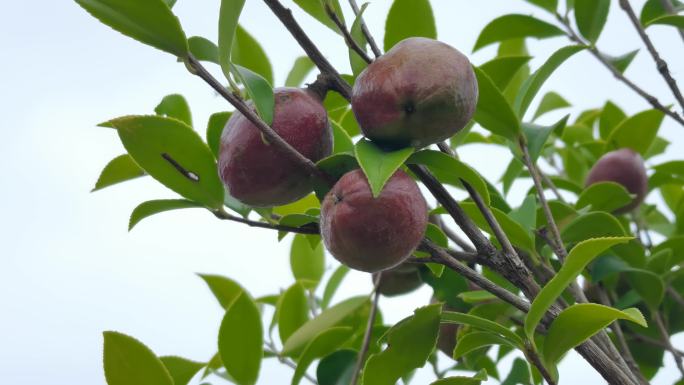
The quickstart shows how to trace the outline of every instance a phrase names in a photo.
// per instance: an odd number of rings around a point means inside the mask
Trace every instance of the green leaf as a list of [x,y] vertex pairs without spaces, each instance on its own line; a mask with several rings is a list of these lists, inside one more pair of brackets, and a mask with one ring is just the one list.
[[[293,0],[298,6],[310,15],[336,33],[340,33],[338,28],[328,15],[324,7],[324,1],[321,0]],[[338,0],[324,0],[328,3],[332,5],[333,9],[342,22],[344,23],[344,15],[342,11]]]
[[525,319],[524,329],[527,336],[531,341],[534,335],[534,331],[548,309],[562,293],[577,277],[584,269],[588,263],[601,253],[612,246],[633,239],[630,237],[612,237],[610,238],[597,238],[589,239],[578,244],[571,250],[564,263],[558,272],[542,289],[532,303],[529,311]]
[[495,19],[485,26],[478,37],[472,52],[494,43],[519,38],[533,38],[542,39],[556,36],[560,36],[564,34],[562,30],[553,25],[528,15],[516,14],[508,14]]
[[273,84],[273,71],[267,55],[264,50],[255,38],[246,31],[242,26],[238,24],[235,34],[235,39],[232,46],[231,56],[231,60],[233,64],[239,65],[252,71],[258,74],[271,84]]
[[458,298],[462,299],[465,303],[476,304],[481,302],[488,301],[497,300],[497,297],[485,290],[476,290],[474,291],[469,291],[463,292],[458,294]]
[[244,290],[227,309],[219,329],[218,346],[221,358],[228,373],[238,385],[253,385],[257,383],[263,352],[263,329],[260,314],[256,304]]
[[137,165],[133,159],[127,153],[116,157],[107,164],[101,173],[94,187],[91,192],[97,191],[116,184],[122,182],[134,179],[145,175],[145,171]]
[[340,303],[321,312],[317,317],[312,319],[294,332],[283,346],[282,354],[286,356],[296,356],[300,354],[307,344],[321,332],[339,324],[344,319],[360,309],[363,305],[368,303],[368,296],[351,297]]
[[457,344],[453,353],[453,358],[458,359],[473,351],[486,346],[497,345],[506,345],[514,348],[517,346],[507,339],[497,334],[486,332],[470,332],[458,338]]
[[617,237],[626,235],[626,232],[618,220],[612,215],[608,213],[600,211],[595,211],[581,215],[568,224],[561,232],[562,238],[566,244],[571,244],[577,242],[583,241],[590,238],[609,237]]
[[[369,3],[363,3],[354,21],[350,30],[350,33],[353,39],[357,44],[360,47],[366,52],[367,40],[362,28],[363,15]],[[348,48],[350,65],[353,73],[356,78],[368,65],[364,59],[353,49]]]
[[314,289],[320,281],[324,273],[325,267],[325,260],[322,245],[319,243],[314,249],[303,234],[296,234],[291,245],[290,258],[290,264],[293,275],[295,279],[302,282],[307,288]]
[[575,206],[578,210],[583,207],[590,206],[592,211],[602,211],[611,212],[627,205],[632,202],[633,198],[631,194],[627,191],[623,185],[613,182],[601,182],[593,184],[585,189],[579,197]]
[[232,48],[235,38],[239,18],[246,0],[221,0],[221,4],[219,13],[218,36],[218,51],[219,63],[226,78],[230,80],[230,75],[232,71],[231,56]]
[[488,206],[490,203],[490,195],[487,185],[480,175],[473,169],[459,160],[447,154],[433,150],[421,150],[410,156],[406,162],[408,164],[419,164],[427,166],[437,177],[440,181],[465,188],[462,184],[461,180],[465,181],[473,187],[481,196]]
[[163,0],[149,0],[145,1],[131,0],[76,0],[77,3],[93,16],[103,23],[127,36],[166,52],[173,54],[180,58],[184,58],[188,52],[188,46],[185,34],[178,19]]
[[381,149],[371,142],[365,139],[361,139],[355,146],[355,155],[369,182],[373,196],[374,198],[379,196],[385,184],[395,172],[411,155],[414,151],[414,148],[410,147],[390,152],[386,152]]
[[606,59],[617,69],[619,73],[624,73],[638,53],[640,51],[637,49],[620,56],[614,57],[610,56],[606,56]]
[[607,141],[612,143],[617,148],[630,148],[638,152],[643,155],[648,151],[656,136],[665,115],[660,111],[653,109],[641,112],[622,121],[611,133]]
[[384,50],[388,51],[397,43],[409,37],[423,37],[436,39],[437,33],[432,9],[429,0],[394,0],[386,19],[384,41]]
[[[642,9],[640,16],[640,21],[642,25],[646,26],[654,20],[663,16],[667,16],[669,13],[662,5],[661,0],[647,0],[645,4]],[[674,0],[670,2],[672,2],[674,9],[678,12],[684,9],[684,5],[678,0]]]
[[599,131],[601,138],[606,139],[610,137],[610,135],[614,128],[618,126],[622,121],[626,119],[626,114],[615,104],[610,101],[607,101],[602,110],[599,122]]
[[499,56],[479,66],[490,78],[497,88],[503,92],[513,79],[520,69],[528,63],[532,56]]
[[552,133],[561,131],[566,127],[568,117],[567,115],[552,126],[544,126],[528,123],[522,123],[522,129],[527,139],[527,145],[532,161],[536,161],[541,154],[548,139]]
[[621,311],[617,309],[594,303],[584,303],[573,305],[562,311],[552,323],[544,340],[544,347],[543,352],[545,361],[550,364],[556,364],[566,352],[582,343],[598,332],[606,327],[616,320],[621,319],[637,323],[643,327],[647,327],[645,319],[638,309],[632,308]]
[[315,208],[320,208],[320,203],[314,194],[310,194],[305,197],[299,200],[289,204],[281,206],[276,207],[273,209],[273,213],[282,216],[286,216],[292,214],[301,214],[306,212],[310,209]]
[[515,100],[514,109],[518,114],[518,116],[524,116],[529,106],[536,95],[546,81],[553,73],[557,68],[569,58],[587,47],[576,45],[572,45],[561,48],[552,54],[547,61],[524,82]]
[[353,333],[353,329],[349,327],[333,327],[318,334],[305,348],[297,364],[291,385],[298,385],[301,381],[311,363],[316,359],[323,357],[332,353],[344,343],[349,340]]
[[333,135],[333,154],[344,153],[354,153],[354,145],[352,140],[348,133],[338,123],[334,121],[330,121],[332,127]]
[[363,383],[377,385],[393,385],[403,376],[424,365],[434,348],[436,343],[442,304],[438,303],[424,307],[415,310],[414,315],[398,323],[387,332],[387,347],[384,351],[372,355],[366,363],[363,373]]
[[319,385],[349,385],[354,374],[354,370],[358,352],[346,349],[337,351],[321,359],[317,368],[317,380]]
[[523,347],[524,344],[522,338],[509,329],[497,323],[490,320],[469,314],[448,311],[442,312],[442,322],[447,323],[451,323],[467,325],[479,329],[500,335],[511,342],[518,347]]
[[231,65],[232,71],[245,87],[260,117],[266,124],[271,125],[273,121],[273,117],[275,105],[274,92],[270,83],[260,75],[246,68],[236,65]]
[[159,358],[161,360],[173,379],[174,385],[188,385],[189,381],[207,364],[189,360],[181,357],[173,356],[164,356]]
[[509,139],[515,140],[520,132],[520,123],[516,115],[511,106],[493,82],[485,72],[477,67],[474,67],[474,71],[477,78],[479,89],[479,95],[474,120],[484,128],[495,134],[500,135]]
[[187,199],[204,204],[208,207],[216,209],[222,207],[224,190],[223,186],[219,178],[214,157],[210,150],[197,133],[184,123],[175,119],[156,116],[127,116],[112,120],[104,124],[117,129],[120,138],[125,148],[138,165],[154,178]]
[[507,214],[511,219],[520,224],[527,230],[536,229],[536,222],[537,204],[535,195],[528,195],[523,202],[519,208],[511,211]]
[[292,68],[288,74],[285,82],[285,86],[290,87],[297,87],[301,86],[308,74],[313,70],[315,66],[313,62],[306,56],[299,56],[295,61]]
[[179,199],[166,199],[162,200],[154,200],[143,202],[134,209],[130,217],[128,229],[130,231],[143,219],[156,214],[172,210],[190,208],[199,208],[203,207],[199,204],[191,201]]
[[320,305],[322,309],[327,308],[331,301],[334,295],[341,283],[344,278],[350,270],[346,265],[340,265],[333,273],[330,277],[325,287],[323,296]]
[[570,107],[572,106],[569,102],[556,92],[550,91],[543,96],[537,109],[532,120],[536,120],[540,116],[544,114],[555,110]]
[[203,279],[222,307],[227,310],[235,300],[244,290],[238,283],[226,277],[217,275],[199,274],[197,275]]
[[513,362],[511,370],[505,380],[500,385],[515,385],[519,384],[528,385],[532,385],[530,378],[530,372],[529,367],[527,363],[528,362],[521,358],[516,358]]
[[650,309],[657,309],[663,300],[665,293],[665,284],[662,278],[656,274],[650,271],[641,269],[629,269],[626,274],[630,285],[639,295]]
[[184,97],[178,94],[172,94],[164,97],[154,110],[157,115],[164,116],[177,119],[185,123],[192,128],[192,118],[189,105]]
[[673,26],[680,29],[684,29],[684,16],[678,15],[668,15],[659,17],[648,22],[644,27],[648,27],[654,25],[666,25]]
[[[492,206],[491,211],[505,233],[509,238],[512,244],[525,250],[531,253],[536,253],[534,245],[534,241],[531,235],[530,231],[521,226],[521,224],[512,219],[504,212]],[[474,222],[482,229],[490,234],[495,234],[491,228],[475,203],[469,202],[463,202],[461,205],[463,209]]]
[[220,64],[219,58],[218,47],[211,41],[203,37],[199,36],[193,36],[188,39],[189,51],[197,60],[211,62],[216,64]]
[[174,385],[173,379],[160,359],[146,346],[132,337],[113,331],[103,332],[104,338],[104,351],[103,360],[105,376],[108,385]]
[[295,331],[309,320],[309,304],[305,288],[299,281],[291,286],[281,295],[277,305],[278,330],[281,341],[284,343]]
[[224,128],[228,121],[232,115],[232,112],[219,112],[211,115],[208,121],[207,125],[206,136],[206,140],[209,147],[216,158],[218,158],[219,154],[220,146],[220,139]]
[[443,378],[431,383],[430,385],[480,385],[484,381],[488,379],[486,370],[483,369],[474,376],[473,377],[461,376],[452,376],[445,378]]
[[528,2],[544,9],[553,14],[555,14],[558,7],[558,0],[525,0]]
[[599,37],[605,25],[609,11],[610,5],[610,0],[575,0],[575,16],[578,28],[582,35],[593,44],[595,44]]

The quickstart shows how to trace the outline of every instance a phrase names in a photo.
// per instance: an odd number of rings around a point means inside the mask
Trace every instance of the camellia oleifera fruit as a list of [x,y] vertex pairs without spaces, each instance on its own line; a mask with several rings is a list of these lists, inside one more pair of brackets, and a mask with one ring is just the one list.
[[[409,293],[420,287],[423,283],[420,274],[419,266],[408,263],[403,263],[398,266],[381,272],[380,282],[378,286],[378,292],[385,296],[391,297]],[[377,273],[372,275],[373,283],[377,278]]]
[[321,233],[325,246],[336,259],[349,267],[366,272],[376,272],[394,267],[405,261],[415,250],[423,238],[427,223],[427,205],[416,183],[407,174],[400,170],[396,171],[385,185],[378,197],[373,197],[366,177],[362,170],[358,169],[344,174],[328,193],[322,202],[320,219]]
[[[282,205],[296,201],[311,192],[313,188],[311,179],[298,165],[273,146],[268,143],[259,130],[244,115],[236,111],[228,121],[222,133],[218,163],[220,176],[229,193],[235,198],[248,205],[261,207]],[[275,105],[272,129],[304,156],[315,162],[331,154],[332,150],[332,133],[325,108],[315,93],[296,88],[279,88],[274,91]]]
[[643,160],[640,154],[629,148],[625,148],[610,152],[604,155],[597,161],[588,174],[586,181],[587,186],[601,182],[614,182],[623,186],[627,191],[635,196],[631,203],[615,211],[618,214],[631,211],[642,203],[648,191],[648,178]]
[[454,135],[468,123],[474,114],[478,97],[478,87],[476,78],[470,62],[465,55],[447,44],[431,39],[419,37],[412,37],[399,42],[385,54],[369,65],[358,77],[353,87],[352,100],[352,109],[365,136],[382,146],[388,148],[411,146],[419,148],[442,141]]

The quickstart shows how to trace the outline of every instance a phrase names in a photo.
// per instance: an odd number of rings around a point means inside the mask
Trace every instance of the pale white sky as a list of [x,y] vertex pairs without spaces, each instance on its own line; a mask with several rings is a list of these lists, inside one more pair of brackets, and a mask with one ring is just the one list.
[[[200,79],[192,76],[169,55],[140,44],[101,25],[71,1],[8,2],[0,15],[0,42],[4,52],[0,61],[0,108],[5,139],[0,142],[0,171],[3,178],[0,217],[0,384],[105,384],[101,367],[102,330],[118,330],[139,338],[160,355],[172,354],[207,361],[216,350],[216,337],[222,311],[195,272],[223,274],[238,280],[256,296],[275,292],[292,284],[288,260],[289,240],[278,243],[275,233],[218,221],[206,212],[190,210],[160,215],[144,221],[131,233],[126,232],[129,214],[139,202],[176,196],[147,177],[93,194],[89,193],[104,164],[124,151],[113,130],[94,127],[99,122],[125,114],[149,113],[166,93],[183,93],[190,102],[196,127],[202,134],[209,114],[228,108]],[[493,56],[493,47],[471,55],[471,49],[482,26],[497,16],[510,12],[544,14],[521,0],[432,0],[440,39],[460,49],[479,65]],[[608,97],[633,114],[649,106],[616,81],[585,52],[571,59],[542,90],[556,90],[576,106],[575,110],[601,106]],[[262,43],[273,64],[277,84],[281,86],[292,63],[302,52],[261,1],[248,0],[241,22]],[[219,0],[179,0],[175,8],[188,35],[203,35],[215,41]],[[621,54],[642,46],[614,1],[608,25],[598,44],[610,54]],[[347,50],[342,39],[297,10],[294,14],[334,64],[348,72]],[[509,158],[504,149],[468,145],[460,153],[463,158],[491,180],[498,180]],[[651,32],[675,76],[684,84],[684,47],[677,33],[664,27],[655,27]],[[627,74],[669,104],[673,100],[648,55],[641,51]],[[386,320],[397,321],[430,299],[430,290],[424,288],[407,297],[381,300]],[[561,364],[561,384],[601,383],[599,375],[573,353]],[[391,0],[374,0],[366,12],[366,19],[377,40],[381,42],[385,16]],[[287,383],[293,371],[267,360],[263,367],[259,384]],[[562,38],[530,43],[534,69],[554,50],[568,43]],[[349,275],[336,298],[370,291],[370,279],[360,272]],[[656,163],[681,153],[684,129],[666,120],[661,131],[675,144]],[[668,355],[667,366],[652,383],[672,384],[677,374]],[[512,199],[518,203],[529,183],[520,181],[514,188]],[[431,378],[429,369],[418,372],[414,384],[428,383]],[[510,357],[501,368],[502,375],[509,373]],[[684,347],[684,338],[679,334],[674,343]],[[638,10],[644,1],[633,1]],[[547,115],[548,122],[561,115]]]

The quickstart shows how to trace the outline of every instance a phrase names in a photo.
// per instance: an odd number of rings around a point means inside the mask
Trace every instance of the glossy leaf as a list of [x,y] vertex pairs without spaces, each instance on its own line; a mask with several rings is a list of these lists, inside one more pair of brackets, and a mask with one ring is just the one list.
[[128,229],[130,232],[141,220],[153,215],[164,212],[178,209],[193,208],[201,208],[201,205],[191,201],[179,199],[167,199],[163,200],[154,200],[143,202],[134,209],[130,217]]
[[380,353],[371,355],[366,363],[363,373],[363,383],[377,385],[393,385],[403,376],[414,370],[423,366],[432,352],[436,343],[441,310],[441,304],[436,304],[423,307],[415,310],[414,315],[398,323],[387,332],[387,348]]
[[533,338],[535,329],[549,308],[569,285],[574,282],[577,277],[584,269],[588,263],[604,251],[614,245],[628,241],[631,237],[614,237],[610,238],[595,238],[584,241],[576,245],[570,252],[561,268],[558,272],[542,289],[532,303],[529,311],[525,319],[524,328],[526,335],[531,339]]
[[601,138],[605,139],[609,138],[612,131],[626,118],[626,114],[615,104],[610,101],[607,101],[602,110],[599,122],[599,131]]
[[232,71],[245,87],[261,119],[268,125],[272,124],[275,104],[274,93],[272,86],[267,80],[260,75],[246,68],[236,65],[231,64]]
[[530,56],[499,56],[479,66],[489,77],[499,90],[504,91],[514,78],[517,73],[528,63],[531,58]]
[[221,358],[228,373],[238,385],[253,385],[257,382],[263,354],[263,330],[260,313],[256,304],[244,290],[227,309],[219,330],[218,347]]
[[218,177],[214,156],[206,145],[195,131],[184,123],[175,119],[156,116],[129,116],[115,119],[103,124],[117,129],[120,138],[125,148],[138,165],[154,178],[169,188],[175,191],[187,199],[201,203],[211,208],[220,208],[223,204],[224,187]]
[[561,235],[566,244],[570,244],[592,238],[603,237],[622,236],[626,235],[625,230],[617,219],[609,213],[598,211],[581,215],[568,224],[561,232]]
[[553,25],[528,15],[516,14],[508,14],[495,19],[485,26],[478,37],[473,50],[476,51],[484,47],[497,42],[519,38],[535,38],[542,39],[556,36],[560,36],[564,34],[562,30]]
[[273,209],[273,213],[281,216],[285,216],[293,214],[299,214],[306,213],[310,209],[320,208],[320,203],[314,194],[310,194],[305,197],[299,200],[289,204],[281,206],[276,207]]
[[516,358],[513,362],[511,370],[506,378],[501,383],[501,385],[515,385],[519,384],[528,385],[532,385],[530,377],[530,372],[528,362],[521,358]]
[[385,23],[384,50],[388,51],[397,43],[409,37],[423,37],[436,39],[437,33],[432,9],[429,0],[394,0],[390,9]]
[[451,156],[435,150],[423,150],[413,154],[406,162],[408,164],[420,164],[428,167],[441,181],[459,186],[463,186],[461,180],[465,181],[474,188],[488,205],[490,204],[490,196],[488,187],[480,175],[474,169],[457,159]]
[[566,108],[572,105],[564,98],[556,92],[550,91],[543,96],[537,109],[532,120],[536,120],[540,116],[548,112],[554,111],[560,109]]
[[647,327],[645,319],[639,310],[635,308],[621,310],[594,303],[583,303],[573,305],[562,311],[552,323],[544,340],[543,356],[546,362],[552,364],[557,363],[566,352],[585,341],[616,320],[621,319],[637,323],[641,326]]
[[174,385],[188,385],[190,381],[202,368],[206,366],[206,363],[195,362],[181,357],[173,356],[163,356],[165,357],[160,357],[160,359],[169,372],[173,380]]
[[389,152],[384,151],[368,140],[362,139],[355,145],[355,155],[369,182],[373,196],[378,198],[385,184],[395,172],[411,155],[415,150],[410,147]]
[[636,49],[627,53],[623,55],[613,57],[611,56],[606,56],[606,59],[616,68],[619,73],[624,73],[637,55],[640,50]]
[[337,325],[344,319],[360,309],[363,305],[368,303],[368,297],[364,296],[353,297],[346,300],[321,312],[317,317],[312,319],[294,332],[283,346],[282,353],[286,356],[296,356],[300,354],[307,344],[321,332]]
[[164,97],[154,110],[157,115],[170,117],[182,121],[192,128],[192,118],[189,105],[184,97],[178,94],[172,94]]
[[679,29],[684,29],[684,16],[678,15],[668,15],[656,18],[648,22],[644,27],[648,27],[654,25],[666,25],[673,26]]
[[186,38],[178,19],[163,0],[149,0],[145,1],[133,0],[74,0],[84,9],[103,23],[127,36],[166,52],[170,53],[180,58],[184,58],[188,52],[188,46]]
[[487,380],[487,375],[484,370],[472,377],[462,376],[452,376],[440,379],[431,383],[430,385],[480,385],[482,382]]
[[514,140],[520,132],[520,123],[516,115],[511,106],[487,74],[481,69],[474,67],[474,71],[477,78],[479,89],[479,95],[474,120],[484,128],[495,134]]
[[456,346],[453,353],[453,358],[458,359],[473,351],[487,346],[496,345],[507,345],[513,347],[517,346],[507,339],[497,334],[486,332],[470,332],[458,338]]
[[648,151],[656,136],[664,116],[663,112],[656,110],[646,110],[624,120],[611,133],[607,140],[617,148],[630,148],[643,155]]
[[522,129],[527,139],[527,147],[532,161],[536,161],[541,154],[549,138],[552,133],[561,131],[566,127],[568,116],[566,116],[554,124],[549,126],[545,126],[528,123],[522,123]]
[[332,127],[333,135],[333,154],[344,153],[354,153],[354,145],[352,140],[348,133],[337,122],[329,121]]
[[[655,19],[668,15],[669,13],[663,6],[661,0],[647,0],[642,9],[640,16],[640,20],[641,24],[645,26],[651,23]],[[673,6],[676,11],[680,11],[684,9],[684,4],[677,0],[670,0]]]
[[323,357],[332,353],[348,340],[349,340],[353,333],[352,327],[334,327],[324,331],[319,334],[307,345],[298,361],[292,381],[290,385],[298,385],[301,381],[309,366],[314,360]]
[[219,154],[220,146],[220,140],[223,130],[231,116],[232,116],[232,112],[219,112],[211,115],[208,120],[206,134],[206,140],[209,147],[216,158],[218,158]]
[[324,309],[328,307],[335,293],[339,287],[342,281],[350,270],[346,265],[340,265],[333,273],[330,277],[325,287],[323,295],[320,306]]
[[523,340],[515,333],[509,329],[495,322],[484,318],[469,314],[447,311],[443,311],[441,318],[443,323],[451,323],[467,325],[475,328],[499,335],[511,342],[518,347],[523,347]]
[[633,197],[626,189],[623,185],[613,182],[600,182],[592,185],[586,188],[579,197],[575,206],[579,209],[590,205],[592,211],[602,211],[611,212],[627,205],[632,202]]
[[229,79],[232,71],[231,58],[232,46],[234,42],[239,18],[246,0],[221,0],[219,15],[218,34],[218,51],[219,63],[226,78]]
[[290,258],[290,265],[294,278],[299,281],[308,288],[315,288],[320,281],[324,273],[325,267],[325,260],[322,245],[318,244],[316,247],[312,247],[303,234],[296,234],[291,245]]
[[314,63],[306,56],[299,56],[295,61],[292,68],[288,74],[285,82],[285,86],[290,87],[297,87],[301,86],[305,79],[308,75],[315,67]]
[[[293,0],[298,6],[310,15],[336,33],[340,33],[338,28],[325,11],[324,2],[320,0]],[[327,3],[331,4],[337,16],[344,22],[344,15],[342,11],[338,0],[326,0]]]
[[610,0],[575,0],[575,16],[578,28],[581,34],[592,43],[596,43],[605,25],[609,11],[610,5]]
[[514,104],[514,109],[518,114],[518,116],[524,116],[530,104],[543,85],[558,67],[573,55],[586,48],[582,46],[574,45],[564,47],[553,53],[546,62],[523,83]]
[[235,39],[232,46],[231,57],[232,63],[248,69],[258,74],[265,79],[269,84],[273,84],[273,71],[270,62],[266,53],[256,39],[245,30],[242,26],[238,24],[235,34]]
[[103,333],[104,337],[104,351],[103,360],[105,377],[108,385],[175,385],[169,372],[159,358],[146,346],[134,338],[118,332],[108,331]]
[[102,189],[119,183],[137,178],[145,175],[145,171],[137,165],[133,159],[128,154],[124,154],[118,156],[110,161],[105,167],[101,173],[94,187],[91,192],[97,191]]
[[199,36],[193,36],[188,39],[189,51],[197,60],[211,62],[216,64],[220,64],[219,59],[218,46],[211,41],[203,37]]
[[238,283],[226,277],[217,275],[203,274],[198,274],[199,277],[203,279],[222,307],[227,310],[244,290]]
[[284,342],[300,327],[309,320],[309,303],[305,288],[301,283],[298,282],[289,287],[280,297],[277,307],[278,330],[281,342]]
[[343,350],[339,350],[321,359],[317,368],[317,380],[319,385],[349,385],[354,374],[354,370],[357,359],[357,352],[352,350],[345,349]]

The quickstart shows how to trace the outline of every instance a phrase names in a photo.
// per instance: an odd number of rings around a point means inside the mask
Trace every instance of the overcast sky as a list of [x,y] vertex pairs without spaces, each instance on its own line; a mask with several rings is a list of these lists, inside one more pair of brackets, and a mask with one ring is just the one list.
[[[94,125],[120,115],[151,113],[158,101],[168,93],[183,93],[191,104],[196,129],[203,133],[209,114],[229,108],[198,78],[191,76],[173,57],[125,37],[100,24],[71,1],[7,1],[0,16],[0,40],[3,52],[0,62],[0,107],[4,137],[0,142],[1,191],[0,216],[0,384],[105,384],[101,367],[103,330],[118,330],[137,337],[160,355],[175,354],[204,362],[214,354],[221,309],[195,272],[222,274],[238,280],[255,296],[278,292],[292,283],[288,260],[289,239],[278,244],[275,233],[219,221],[207,212],[190,210],[168,213],[145,220],[132,233],[127,232],[128,215],[136,205],[148,199],[173,198],[177,196],[148,177],[89,194],[103,166],[124,151],[114,131]],[[478,33],[489,20],[510,12],[544,14],[521,0],[433,0],[439,38],[469,55],[477,65],[493,57],[494,47],[470,54]],[[542,89],[558,91],[577,107],[572,111],[601,106],[608,97],[632,114],[649,106],[614,79],[586,53],[580,53],[566,64]],[[303,53],[261,1],[249,0],[240,22],[265,46],[274,68],[277,85],[282,85],[292,62]],[[188,35],[202,35],[215,41],[219,0],[179,0],[175,9]],[[598,45],[615,56],[643,46],[614,0],[608,24]],[[347,51],[341,38],[296,9],[294,14],[334,64],[348,73]],[[509,158],[505,149],[467,145],[459,154],[492,181],[499,179]],[[684,84],[684,45],[672,28],[656,27],[650,31],[674,75]],[[649,56],[642,51],[626,73],[668,105],[673,100]],[[430,290],[425,288],[400,299],[381,299],[386,320],[398,321],[429,300]],[[592,368],[573,353],[561,365],[561,384],[602,382]],[[366,19],[377,40],[381,42],[389,0],[376,0],[367,8]],[[288,383],[292,370],[266,360],[258,384]],[[661,132],[675,143],[666,155],[654,160],[655,164],[681,153],[684,130],[666,119]],[[352,273],[344,283],[337,298],[371,291],[368,275]],[[569,43],[558,38],[530,44],[535,69],[554,50]],[[653,384],[670,384],[678,376],[668,355],[668,367],[657,376]],[[511,196],[515,204],[520,202],[529,182],[517,183]],[[432,378],[429,369],[419,372],[414,383],[425,384]],[[507,374],[511,359],[506,359],[501,374]],[[561,115],[548,114],[549,123]],[[684,347],[681,334],[674,341]],[[644,1],[633,1],[638,10]]]

